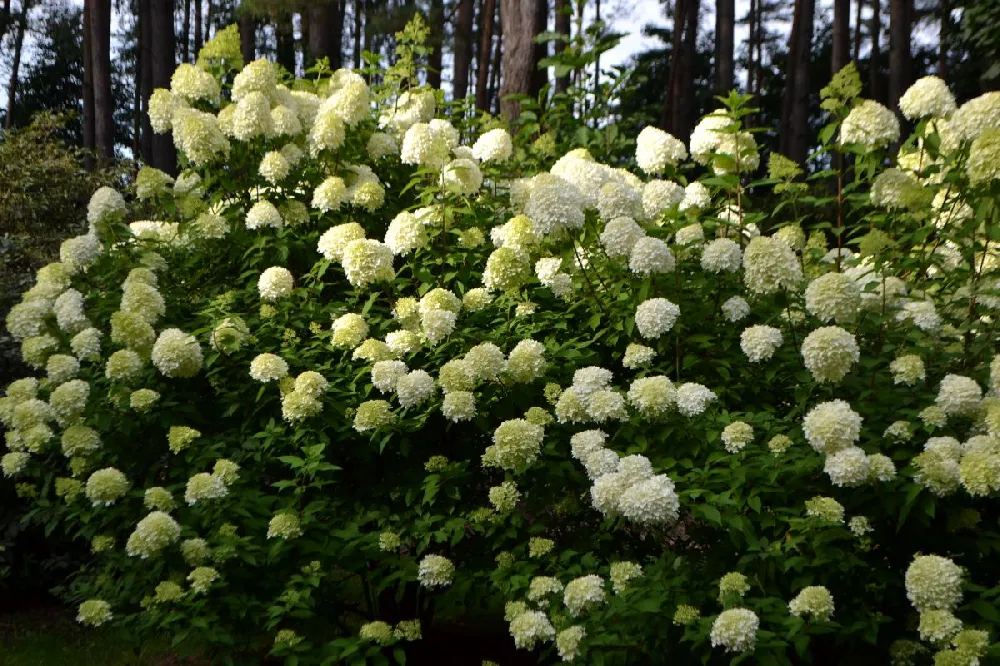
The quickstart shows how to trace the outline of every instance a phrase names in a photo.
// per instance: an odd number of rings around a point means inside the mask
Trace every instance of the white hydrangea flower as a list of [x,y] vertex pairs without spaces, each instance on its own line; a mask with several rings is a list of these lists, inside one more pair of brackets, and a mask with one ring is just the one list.
[[482,134],[476,141],[472,148],[473,157],[481,162],[503,162],[510,158],[513,153],[513,144],[509,133],[500,127]]
[[982,400],[982,390],[975,380],[968,377],[953,374],[949,374],[942,379],[935,403],[944,410],[946,414],[951,415],[974,414]]
[[646,173],[652,175],[662,173],[667,166],[675,166],[679,162],[687,158],[687,150],[682,142],[670,134],[652,126],[647,126],[638,135],[635,155],[638,166]]
[[653,298],[645,301],[637,307],[635,315],[635,322],[641,336],[648,339],[655,339],[671,330],[680,314],[680,310],[678,306],[663,298]]
[[770,359],[783,341],[782,333],[779,329],[769,326],[757,325],[745,329],[741,335],[741,348],[751,362],[756,363]]
[[679,205],[685,199],[686,189],[674,182],[661,180],[651,180],[642,187],[642,207],[646,218],[652,221],[668,210]]
[[605,602],[604,580],[600,576],[591,574],[574,579],[567,584],[564,591],[563,601],[570,613],[575,617],[580,615],[587,607]]
[[887,145],[899,140],[900,130],[898,119],[892,111],[879,103],[871,100],[864,100],[852,109],[841,125],[840,134],[840,143],[844,144],[853,143],[861,144],[871,148],[875,148]]
[[742,251],[739,245],[729,238],[720,238],[712,241],[706,245],[702,252],[701,263],[702,268],[708,272],[717,273],[727,272],[732,273],[738,271],[742,264]]
[[258,229],[267,227],[274,228],[280,228],[285,225],[279,211],[273,204],[266,200],[260,200],[254,204],[247,213],[245,224],[247,229]]
[[954,97],[944,81],[936,76],[926,76],[913,83],[899,99],[899,108],[907,119],[915,122],[926,117],[948,118],[956,109],[956,103]]
[[948,558],[935,555],[916,556],[905,573],[905,584],[908,598],[916,609],[921,613],[932,610],[951,610],[961,601],[962,595],[961,587],[962,569]]
[[827,456],[824,469],[833,484],[842,487],[851,487],[860,485],[869,480],[870,467],[868,458],[864,451],[858,447],[850,446]]
[[832,454],[852,446],[859,440],[862,420],[861,416],[853,410],[847,402],[839,399],[822,403],[812,408],[804,417],[803,428],[806,438],[814,449],[820,453]]
[[677,387],[675,401],[679,412],[683,415],[689,417],[699,415],[705,411],[709,403],[717,399],[717,395],[705,386],[698,383],[683,383]]
[[745,318],[750,312],[750,307],[746,300],[739,296],[733,296],[725,301],[721,306],[721,310],[726,320],[731,323],[735,323]]
[[800,349],[806,366],[816,381],[822,383],[829,382],[836,383],[843,379],[860,359],[860,350],[854,335],[843,329],[835,326],[816,328],[805,339]]
[[601,242],[608,256],[614,258],[621,258],[629,256],[637,242],[646,236],[645,232],[631,217],[616,217],[607,222],[600,236]]
[[750,291],[759,295],[773,294],[783,289],[795,290],[802,279],[802,270],[798,260],[791,248],[783,242],[771,237],[758,236],[750,240],[743,254],[744,282]]
[[711,204],[711,196],[708,188],[699,182],[692,182],[684,188],[683,198],[679,203],[679,210],[683,212],[690,210],[702,210],[708,208]]
[[743,608],[733,608],[724,611],[717,617],[713,623],[710,634],[711,643],[713,647],[724,647],[727,652],[751,652],[755,649],[757,633],[760,624],[758,616],[753,611]]
[[262,300],[272,302],[284,297],[290,294],[294,288],[294,279],[290,271],[283,267],[270,267],[261,274],[258,280],[258,289]]

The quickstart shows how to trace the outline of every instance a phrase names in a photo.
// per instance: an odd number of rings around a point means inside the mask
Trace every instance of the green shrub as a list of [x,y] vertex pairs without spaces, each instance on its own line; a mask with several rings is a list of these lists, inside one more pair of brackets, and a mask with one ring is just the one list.
[[[917,130],[902,143],[896,168],[882,166],[900,128],[892,112],[856,98],[849,71],[824,93],[830,117],[816,158],[833,166],[802,182],[798,166],[772,155],[768,179],[749,181],[760,161],[739,95],[698,125],[689,147],[652,128],[637,136],[636,172],[600,164],[577,149],[536,170],[524,132],[513,141],[501,128],[480,135],[434,118],[434,93],[416,86],[404,65],[373,91],[351,71],[280,84],[267,61],[251,62],[232,78],[221,55],[181,69],[149,105],[154,129],[173,132],[185,169],[176,181],[145,170],[137,193],[157,218],[136,221],[121,194],[100,189],[89,204],[90,232],[63,245],[62,262],[46,266],[6,323],[42,377],[10,386],[0,412],[10,429],[2,470],[17,483],[34,485],[49,526],[91,541],[97,557],[72,583],[82,623],[118,622],[205,647],[217,658],[257,663],[266,652],[294,663],[401,663],[421,636],[442,636],[442,625],[506,621],[516,647],[583,663],[718,663],[751,651],[754,663],[909,661],[974,664],[985,656],[997,624],[997,491],[1000,487],[1000,362],[993,361],[996,296],[996,93],[958,108],[941,82],[920,81],[903,100]],[[496,657],[471,645],[468,663]]]

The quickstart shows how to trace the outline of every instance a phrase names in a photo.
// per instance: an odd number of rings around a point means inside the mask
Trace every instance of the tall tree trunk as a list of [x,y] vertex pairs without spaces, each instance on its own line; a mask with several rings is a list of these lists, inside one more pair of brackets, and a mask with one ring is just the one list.
[[749,30],[748,45],[748,63],[746,75],[746,87],[748,95],[755,95],[754,85],[755,77],[754,78],[756,64],[755,60],[756,21],[756,16],[758,9],[758,0],[750,0],[750,7],[748,15],[748,26]]
[[481,27],[480,54],[476,82],[476,108],[480,110],[488,110],[489,79],[495,16],[496,9],[495,0],[483,0],[480,11]]
[[939,39],[939,47],[937,71],[937,75],[943,78],[948,75],[948,39],[950,23],[950,4],[949,0],[941,0],[941,17]]
[[[493,44],[492,66],[490,72],[490,80],[487,94],[487,98],[490,108],[490,112],[494,115],[499,115],[501,111],[500,106],[500,96],[498,93],[500,87],[502,54],[503,44],[503,27],[502,22],[494,22],[495,27],[496,37]],[[502,13],[501,8],[498,6],[497,11]]]
[[861,17],[864,4],[864,0],[856,0],[856,7],[855,24],[853,48],[853,61],[858,62],[860,55],[860,48],[862,37],[862,22]]
[[6,32],[9,23],[11,4],[11,0],[4,0],[1,8],[0,6],[0,37],[7,33]]
[[364,8],[364,0],[354,0],[354,12],[353,49],[354,69],[360,70],[362,66],[362,60],[361,56],[362,52],[362,19]]
[[82,130],[85,153],[85,166],[89,171],[94,166],[93,153],[95,146],[95,128],[94,105],[92,43],[90,25],[90,16],[92,9],[93,0],[84,0],[83,17],[83,80],[82,103],[83,108],[82,119],[83,126]]
[[148,101],[153,89],[152,66],[153,61],[151,11],[150,0],[138,0],[138,50],[139,64],[137,71],[139,82],[139,93],[141,122],[140,133],[140,155],[145,162],[150,163],[153,158],[153,135],[148,114]]
[[293,16],[290,12],[279,11],[275,18],[276,54],[276,59],[278,63],[294,76],[296,72],[296,57]]
[[[594,73],[594,86],[595,94],[597,94],[599,90],[598,86],[599,84],[600,68],[600,54],[595,52]],[[601,21],[601,7],[600,0],[595,0],[595,24]],[[581,7],[581,20],[583,12]]]
[[445,25],[443,0],[430,0],[429,18],[430,38],[428,44],[431,51],[428,57],[427,82],[432,88],[437,89],[441,88],[442,67]]
[[782,108],[782,119],[779,134],[780,152],[801,164],[805,162],[808,150],[808,108],[810,80],[809,74],[811,54],[815,0],[796,0],[792,29],[789,43],[790,47],[785,77],[786,82]]
[[238,10],[238,24],[240,36],[242,57],[245,64],[252,62],[256,59],[256,21],[249,8],[242,3]]
[[93,68],[93,81],[95,124],[95,146],[99,160],[103,163],[110,162],[114,155],[114,123],[113,118],[114,104],[111,80],[111,0],[93,0],[90,16],[91,44],[91,52]]
[[509,120],[516,120],[520,114],[520,102],[506,98],[511,95],[531,93],[533,77],[534,49],[533,37],[536,33],[537,10],[536,5],[539,0],[501,0],[501,22],[504,42],[502,54],[502,81],[500,89],[500,112]]
[[[557,51],[564,51],[569,48],[568,40],[570,36],[570,28],[571,20],[569,0],[555,0],[555,11],[554,24],[555,32],[566,37],[566,41],[558,42],[556,47]],[[557,76],[555,82],[555,94],[565,93],[569,89],[570,76],[568,74],[561,76]]]
[[834,0],[834,10],[832,55],[831,59],[832,73],[838,72],[850,62],[850,0]]
[[716,60],[717,90],[719,94],[726,94],[732,89],[734,74],[734,39],[735,17],[735,0],[716,0]]
[[674,13],[674,31],[672,45],[670,75],[668,91],[662,117],[662,123],[665,129],[684,141],[689,134],[694,113],[691,101],[693,97],[694,63],[700,4],[700,0],[677,0]]
[[[531,95],[537,98],[541,91],[548,82],[548,68],[540,68],[539,63],[544,59],[549,57],[549,42],[535,43],[532,66],[532,74]],[[536,8],[534,28],[532,38],[536,35],[546,31],[548,26],[549,0],[534,0]]]
[[873,15],[871,22],[871,46],[869,71],[870,97],[876,101],[882,101],[883,97],[883,88],[881,78],[881,0],[872,0]]
[[456,12],[455,41],[453,79],[453,98],[457,100],[464,99],[468,91],[469,75],[473,49],[473,35],[472,37],[474,6],[473,0],[459,0]]
[[212,37],[215,29],[214,22],[215,17],[214,10],[214,6],[212,0],[205,0],[206,4],[205,41],[210,40]]
[[343,0],[332,0],[312,4],[308,10],[309,31],[308,52],[310,65],[320,58],[325,57],[329,59],[331,69],[336,70],[342,66],[343,11]]
[[17,24],[13,48],[13,58],[8,88],[8,102],[5,123],[6,130],[13,127],[20,62],[22,54],[24,37],[27,30],[28,15],[31,9],[31,0],[22,0],[22,5]]
[[[150,68],[150,88],[169,88],[171,76],[175,67],[175,49],[174,30],[157,29],[165,25],[170,25],[174,15],[174,0],[149,0],[150,14],[150,47],[151,51]],[[171,134],[152,134],[151,149],[151,165],[170,174],[177,174],[176,153]]]
[[203,15],[202,0],[194,0],[194,40],[193,55],[196,58],[202,47],[204,42],[203,33]]
[[911,82],[912,61],[910,40],[912,24],[910,6],[911,0],[890,0],[890,33],[889,94],[888,101],[890,108],[895,109],[899,99]]
[[181,45],[182,49],[181,62],[185,63],[190,61],[190,52],[191,4],[191,0],[184,0],[183,5],[183,11],[184,13],[182,23]]

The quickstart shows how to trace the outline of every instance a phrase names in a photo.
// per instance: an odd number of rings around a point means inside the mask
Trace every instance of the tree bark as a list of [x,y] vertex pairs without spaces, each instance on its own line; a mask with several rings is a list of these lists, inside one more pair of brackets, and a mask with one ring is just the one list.
[[805,162],[808,151],[808,108],[810,79],[809,74],[811,54],[815,0],[796,0],[792,30],[789,42],[790,47],[785,77],[786,81],[782,109],[782,120],[779,134],[780,152],[800,164]]
[[111,79],[111,0],[93,0],[90,16],[91,48],[93,71],[95,146],[99,160],[102,164],[110,162],[114,155],[114,125],[113,118],[114,104]]
[[472,36],[474,7],[473,0],[459,0],[456,12],[455,39],[453,78],[453,98],[457,100],[464,99],[468,91],[469,75],[473,49],[473,40]]
[[[173,30],[163,30],[162,26],[171,24],[174,14],[174,0],[149,0],[150,12],[150,47],[151,51],[150,68],[150,88],[169,88],[171,76],[175,67],[175,43]],[[177,172],[175,147],[171,135],[167,134],[155,134],[151,136],[151,166],[172,174]]]
[[278,11],[274,22],[276,41],[276,59],[278,63],[294,76],[296,72],[296,57],[293,16],[290,12]]
[[483,0],[480,13],[481,27],[480,55],[478,65],[476,84],[476,108],[485,111],[488,107],[489,79],[495,16],[496,9],[495,0]]
[[214,29],[214,23],[215,15],[212,0],[205,0],[206,4],[205,41],[212,39]]
[[942,78],[948,77],[948,41],[950,18],[950,4],[949,0],[941,0],[941,17],[939,39],[939,47],[937,71],[937,75]]
[[734,66],[734,39],[735,17],[735,0],[716,0],[716,58],[717,90],[719,94],[726,94],[733,88]]
[[443,0],[430,0],[429,19],[430,37],[427,45],[431,50],[428,57],[427,82],[432,88],[437,89],[441,88],[442,68],[443,53],[445,25]]
[[871,48],[869,70],[870,97],[876,101],[882,101],[883,98],[880,66],[881,54],[881,0],[872,0],[873,14],[871,24]]
[[90,18],[93,0],[84,0],[83,17],[83,80],[82,103],[83,108],[82,119],[83,126],[82,130],[85,153],[85,167],[89,170],[94,167],[93,153],[95,146],[95,129],[94,106],[92,44],[90,25]]
[[3,4],[0,8],[0,37],[6,34],[10,16],[11,0],[3,0]]
[[364,10],[364,0],[354,0],[354,7],[353,53],[354,65],[354,69],[360,70],[362,66],[362,18]]
[[850,62],[850,0],[834,0],[833,38],[831,62],[833,75],[838,72]]
[[31,9],[31,0],[22,0],[22,5],[17,24],[13,47],[13,58],[8,88],[8,102],[4,128],[9,129],[13,127],[20,64],[23,48],[23,42],[27,27],[28,15]]
[[756,65],[755,60],[756,19],[757,7],[757,0],[750,0],[750,7],[748,15],[748,25],[749,30],[748,45],[748,63],[746,75],[746,87],[748,95],[754,95],[754,70]]
[[[548,68],[539,68],[539,63],[544,59],[549,57],[549,42],[535,43],[532,66],[532,81],[530,93],[537,98],[548,82]],[[531,37],[546,31],[548,26],[549,0],[535,0],[536,7],[534,28]]]
[[502,81],[500,89],[500,112],[509,120],[516,120],[520,114],[520,101],[506,99],[509,95],[531,94],[533,80],[534,48],[533,37],[536,33],[537,7],[538,0],[501,0],[501,22],[504,41],[502,55]]
[[256,22],[248,7],[241,5],[238,9],[238,24],[240,36],[242,57],[245,64],[252,62],[256,59]]
[[911,32],[912,24],[910,6],[910,0],[890,0],[890,61],[889,96],[888,100],[890,108],[895,109],[899,99],[912,81]]
[[[492,64],[490,72],[490,77],[487,98],[492,115],[500,115],[500,96],[498,93],[500,87],[502,54],[503,42],[503,27],[502,22],[494,22],[496,36],[493,42],[493,47]],[[498,7],[498,12],[502,13],[501,8]]]
[[183,11],[184,13],[182,23],[181,45],[182,49],[181,62],[185,63],[190,62],[190,34],[191,22],[190,18],[191,10],[191,0],[184,0],[183,5]]
[[203,33],[202,10],[202,0],[194,0],[194,42],[193,55],[196,58],[202,47],[204,42]]
[[862,24],[861,15],[864,4],[864,0],[856,0],[856,7],[855,24],[853,48],[853,61],[858,62],[860,55],[860,48],[862,37]]
[[674,13],[674,31],[672,43],[670,75],[668,92],[663,110],[662,123],[665,130],[684,140],[690,135],[694,109],[692,107],[694,72],[693,72],[700,4],[700,0],[677,0]]
[[[560,42],[556,47],[557,51],[564,51],[569,48],[568,40],[570,36],[570,32],[571,16],[569,10],[569,0],[555,0],[555,13],[554,22],[555,32],[565,36],[566,41]],[[568,73],[565,75],[556,77],[555,84],[555,94],[565,93],[569,88],[570,77]]]
[[335,70],[342,67],[342,47],[344,15],[342,0],[333,0],[328,2],[320,2],[311,5],[308,12],[309,30],[308,52],[310,61],[310,65],[320,58],[325,57],[329,59],[331,69]]
[[140,129],[140,155],[145,162],[151,162],[153,153],[153,135],[148,114],[148,101],[153,89],[152,66],[153,57],[151,41],[152,37],[151,12],[150,0],[138,0],[138,52],[139,64],[137,71],[139,82],[139,93],[141,124]]

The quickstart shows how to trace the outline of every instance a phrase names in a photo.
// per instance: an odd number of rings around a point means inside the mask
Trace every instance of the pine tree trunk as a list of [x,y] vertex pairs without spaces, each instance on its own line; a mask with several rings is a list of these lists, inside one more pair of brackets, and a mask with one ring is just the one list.
[[805,162],[808,149],[808,120],[809,76],[815,0],[796,0],[791,34],[789,40],[789,50],[788,61],[785,73],[785,86],[779,135],[779,149],[781,153],[801,164]]
[[214,8],[212,0],[205,0],[206,4],[205,40],[207,41],[212,38],[214,30],[214,18],[215,20]]
[[290,12],[279,12],[275,18],[276,59],[278,63],[294,76],[296,72],[296,58],[293,16]]
[[459,0],[456,12],[455,41],[453,79],[453,98],[457,100],[464,99],[468,91],[469,73],[471,64],[473,39],[472,38],[474,5],[472,0]]
[[321,2],[311,5],[308,12],[309,28],[308,50],[310,65],[320,58],[325,57],[329,59],[331,69],[336,70],[342,66],[343,13],[343,5],[342,0],[335,0],[328,2]]
[[193,55],[196,58],[202,47],[204,42],[203,33],[203,24],[202,19],[203,15],[202,0],[194,0],[194,42]]
[[85,157],[85,168],[89,170],[94,167],[93,153],[95,146],[95,125],[94,110],[92,44],[90,25],[90,16],[92,9],[93,0],[84,0],[83,17],[83,80],[82,103],[83,108],[82,119],[83,126],[82,131],[84,148],[86,152]]
[[[173,30],[157,29],[165,25],[170,25],[174,15],[174,0],[149,0],[150,12],[150,24],[151,74],[151,88],[169,88],[171,77],[175,67],[175,42]],[[170,174],[177,174],[176,153],[171,134],[152,134],[151,165]]]
[[442,68],[442,54],[444,42],[443,38],[445,29],[443,0],[431,0],[429,14],[430,39],[428,45],[431,49],[428,59],[427,82],[432,88],[437,89],[441,88]]
[[674,31],[672,43],[670,78],[668,92],[662,120],[665,130],[684,140],[690,134],[694,110],[692,106],[694,73],[693,69],[696,52],[696,45],[700,0],[677,0],[674,13]]
[[755,95],[754,82],[754,71],[756,66],[755,57],[756,53],[755,49],[756,29],[757,0],[750,0],[750,7],[748,15],[748,26],[749,30],[748,45],[748,63],[746,77],[746,90],[749,95]]
[[910,0],[890,0],[890,38],[889,91],[888,104],[891,108],[895,109],[899,99],[910,83],[912,66],[911,57],[911,29],[912,25],[910,7]]
[[0,37],[6,34],[10,16],[11,0],[3,0],[3,4],[0,8]]
[[91,50],[93,69],[93,79],[95,126],[95,147],[100,163],[109,163],[114,156],[114,125],[113,118],[114,104],[111,80],[111,0],[94,0],[90,12]]
[[501,0],[501,22],[504,41],[502,55],[502,81],[500,89],[500,112],[509,120],[516,120],[520,114],[520,102],[506,98],[511,95],[529,94],[532,88],[534,56],[533,36],[537,33],[535,29],[537,13],[536,0]]
[[[531,96],[537,98],[548,82],[548,68],[540,68],[539,63],[544,59],[549,57],[549,42],[535,43],[532,66],[532,75]],[[532,37],[546,31],[548,26],[549,0],[534,0],[536,5],[535,22]]]
[[256,22],[248,7],[241,5],[238,10],[238,24],[240,36],[242,57],[246,65],[256,59]]
[[483,0],[480,13],[481,23],[481,29],[480,54],[476,82],[476,109],[487,111],[489,101],[488,97],[489,91],[490,68],[496,7],[495,0]]
[[937,75],[943,78],[947,77],[949,69],[948,64],[948,41],[950,22],[950,4],[949,0],[941,0],[941,15],[939,39],[939,47],[937,71]]
[[[569,4],[568,0],[555,0],[555,13],[554,22],[555,32],[567,37],[567,42],[558,42],[557,51],[564,51],[569,48],[568,41],[570,34],[570,29],[571,17],[569,11]],[[569,87],[570,78],[568,74],[556,77],[555,84],[555,90],[556,94],[565,93]]]
[[138,54],[139,60],[137,71],[139,82],[139,92],[141,123],[140,132],[140,154],[144,162],[150,163],[153,158],[153,135],[148,114],[148,100],[153,90],[152,67],[153,56],[151,38],[151,11],[150,0],[138,0]]
[[22,5],[17,24],[13,48],[13,57],[8,88],[8,103],[4,128],[9,129],[13,127],[20,62],[22,55],[24,38],[27,30],[28,15],[31,9],[31,0],[22,0]]
[[354,69],[359,70],[362,66],[362,18],[364,10],[364,4],[363,0],[355,0],[354,5],[354,19],[353,42]]
[[735,0],[716,0],[716,56],[717,90],[719,94],[726,94],[733,88],[734,66],[734,39],[735,17]]
[[191,22],[190,18],[191,10],[191,0],[184,0],[183,5],[183,13],[181,43],[182,49],[181,62],[185,63],[190,61],[190,32]]
[[[494,115],[500,115],[500,96],[498,93],[500,86],[503,42],[503,27],[502,22],[495,21],[494,25],[496,34],[493,44],[493,53],[491,61],[490,77],[487,98],[490,112]],[[497,11],[502,13],[499,7]]]
[[856,7],[855,24],[853,50],[853,60],[857,63],[860,56],[860,47],[862,39],[862,22],[861,17],[864,4],[864,0],[856,0]]
[[882,101],[883,97],[883,88],[881,80],[881,4],[881,0],[872,0],[873,14],[871,24],[871,47],[869,72],[870,82],[870,97],[876,101]]
[[833,74],[838,72],[850,62],[850,0],[834,0],[834,11],[832,55],[831,60]]

